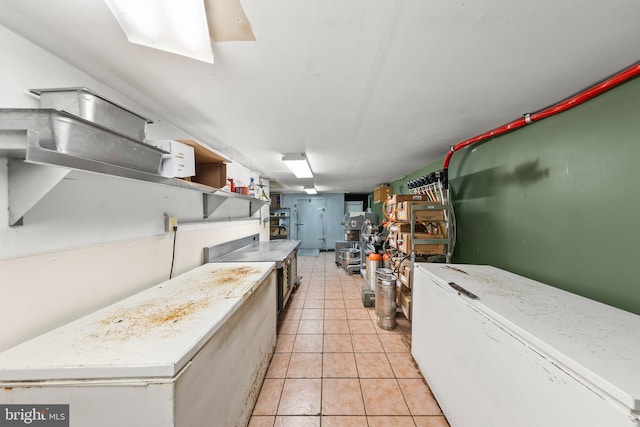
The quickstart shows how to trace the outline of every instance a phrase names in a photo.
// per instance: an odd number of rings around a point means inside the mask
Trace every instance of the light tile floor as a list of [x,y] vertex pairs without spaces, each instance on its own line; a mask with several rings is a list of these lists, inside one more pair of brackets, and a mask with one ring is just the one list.
[[280,314],[276,348],[248,427],[282,427],[305,426],[340,427],[449,427],[446,420],[410,354],[411,323],[399,313],[397,328],[390,332],[377,327],[374,308],[363,308],[360,288],[366,284],[360,276],[348,274],[335,264],[335,253],[323,253],[316,257],[298,257],[298,272],[303,278],[301,286],[292,294],[286,309]]

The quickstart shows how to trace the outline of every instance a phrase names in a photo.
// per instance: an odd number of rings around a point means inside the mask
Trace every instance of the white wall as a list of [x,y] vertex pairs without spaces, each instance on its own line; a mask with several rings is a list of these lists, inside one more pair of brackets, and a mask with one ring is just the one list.
[[[268,239],[268,226],[261,220],[269,215],[267,205],[250,219],[248,201],[228,200],[206,222],[202,217],[202,194],[194,191],[77,171],[72,171],[24,216],[24,226],[8,227],[8,190],[31,191],[8,181],[7,158],[0,158],[0,312],[4,318],[0,333],[0,351],[169,278],[174,235],[164,233],[164,214],[177,217],[179,225],[176,241],[174,276],[202,264],[202,248],[256,233],[261,233],[261,239]],[[146,133],[149,139],[192,138],[187,132],[172,125],[169,120],[139,106],[122,94],[0,26],[0,60],[3,66],[0,82],[0,108],[37,108],[40,102],[27,92],[31,88],[85,86],[142,115],[155,120]],[[235,163],[232,168],[236,175],[250,177],[251,171]]]

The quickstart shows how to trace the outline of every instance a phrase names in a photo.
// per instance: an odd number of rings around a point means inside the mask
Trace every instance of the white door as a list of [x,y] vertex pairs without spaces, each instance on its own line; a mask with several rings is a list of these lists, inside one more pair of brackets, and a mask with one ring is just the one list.
[[325,239],[324,232],[324,198],[306,198],[304,199],[298,199],[296,204],[297,212],[296,231],[297,229],[297,239],[301,241],[300,249],[324,249],[324,243]]

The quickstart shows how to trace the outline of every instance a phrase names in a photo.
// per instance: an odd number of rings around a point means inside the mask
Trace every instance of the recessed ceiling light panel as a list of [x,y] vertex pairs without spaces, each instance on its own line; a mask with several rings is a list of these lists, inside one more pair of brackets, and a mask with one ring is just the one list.
[[289,168],[294,174],[298,178],[312,178],[313,176],[312,172],[310,168],[305,155],[301,153],[290,153],[283,155],[282,160]]
[[203,0],[104,0],[107,5],[124,31],[129,41],[133,43],[210,63],[214,61],[206,14]]

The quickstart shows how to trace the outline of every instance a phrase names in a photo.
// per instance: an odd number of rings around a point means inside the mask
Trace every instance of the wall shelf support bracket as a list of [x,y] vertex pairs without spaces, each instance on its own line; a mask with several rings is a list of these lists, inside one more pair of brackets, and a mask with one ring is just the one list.
[[225,201],[229,198],[215,193],[203,193],[203,218],[206,219],[210,217],[216,209],[217,210]]

